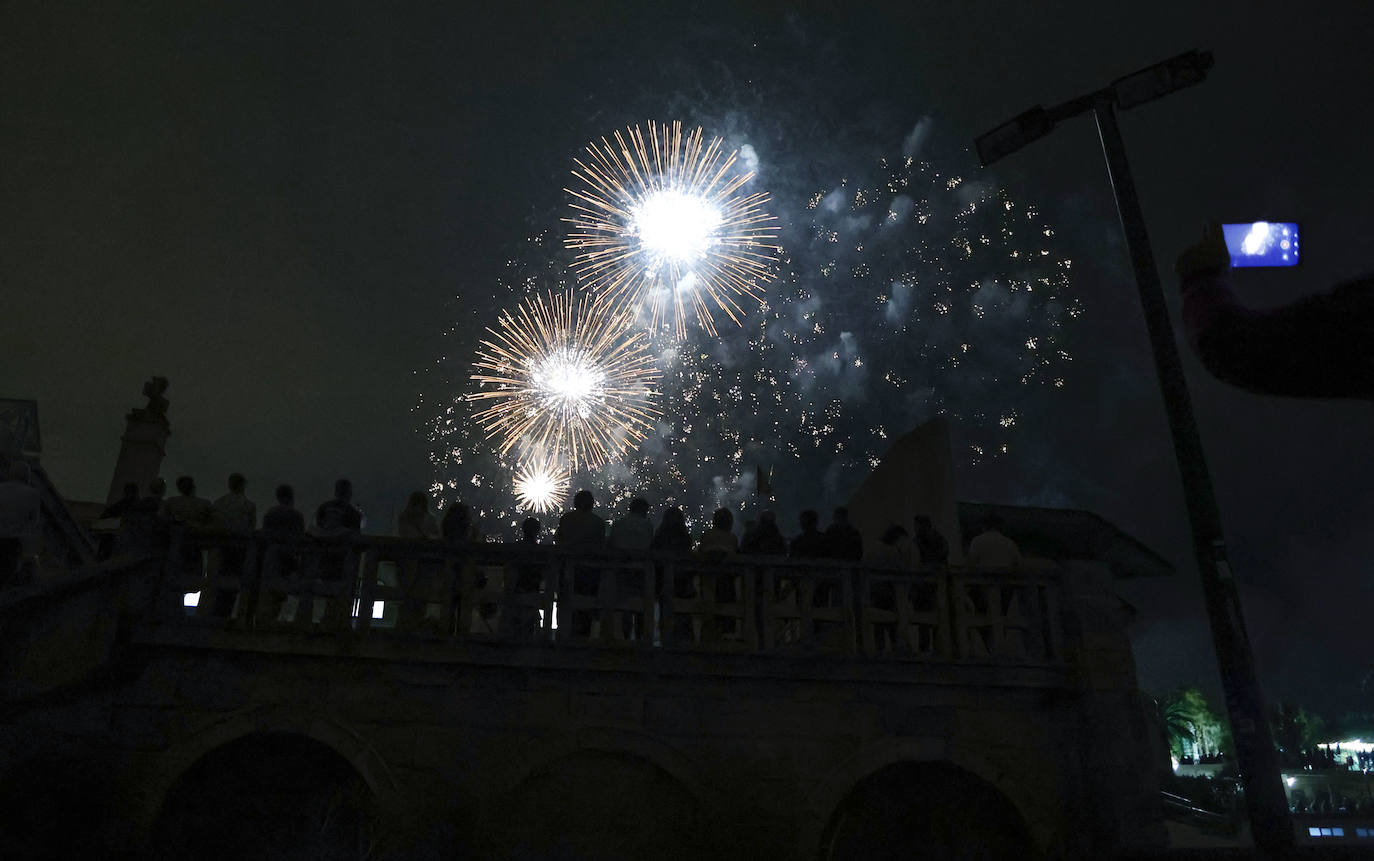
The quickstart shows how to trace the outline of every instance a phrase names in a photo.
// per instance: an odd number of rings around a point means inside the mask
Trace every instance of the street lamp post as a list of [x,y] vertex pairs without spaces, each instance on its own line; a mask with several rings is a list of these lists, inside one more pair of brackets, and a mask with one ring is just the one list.
[[1221,519],[1148,235],[1114,111],[1127,109],[1202,81],[1213,62],[1210,53],[1192,51],[1126,76],[1109,86],[1049,109],[1037,106],[977,139],[976,146],[984,166],[1051,132],[1058,121],[1091,111],[1095,115],[1119,214],[1134,271],[1181,476],[1195,555],[1202,583],[1253,834],[1257,848],[1270,858],[1287,856],[1294,845],[1294,836],[1281,776],[1245,628],[1238,591],[1227,560]]

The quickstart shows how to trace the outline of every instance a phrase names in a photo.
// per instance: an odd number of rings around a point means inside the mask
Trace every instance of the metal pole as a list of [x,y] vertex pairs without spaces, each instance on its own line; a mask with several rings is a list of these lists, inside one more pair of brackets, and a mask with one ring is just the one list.
[[1137,283],[1181,475],[1197,565],[1203,588],[1252,829],[1256,846],[1269,858],[1287,857],[1294,847],[1294,836],[1278,761],[1266,715],[1245,627],[1238,592],[1227,560],[1221,520],[1145,224],[1108,91],[1102,93],[1093,107]]

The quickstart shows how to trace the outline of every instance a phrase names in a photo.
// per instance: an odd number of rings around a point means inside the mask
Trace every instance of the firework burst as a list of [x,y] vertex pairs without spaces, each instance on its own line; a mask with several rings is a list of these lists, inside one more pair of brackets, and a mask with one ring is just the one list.
[[539,513],[549,513],[559,509],[567,495],[570,484],[570,472],[554,458],[542,453],[536,453],[525,460],[516,470],[514,488],[518,503],[522,508]]
[[598,467],[644,437],[658,411],[652,406],[657,375],[644,335],[631,332],[629,312],[612,310],[608,304],[575,299],[570,292],[526,300],[513,312],[503,312],[497,329],[488,329],[489,338],[481,341],[471,378],[483,387],[468,399],[491,404],[473,417],[489,437],[500,437],[499,451],[504,454],[517,444],[568,462],[572,468]]
[[585,159],[575,159],[575,188],[565,189],[573,198],[567,247],[575,252],[574,268],[582,286],[596,293],[600,302],[638,306],[656,331],[670,319],[677,338],[685,337],[689,312],[706,332],[715,335],[714,309],[721,310],[738,325],[744,312],[742,301],[762,302],[762,286],[771,276],[778,253],[776,219],[765,211],[767,192],[743,193],[754,173],[736,170],[737,153],[724,154],[720,137],[705,144],[701,127],[684,135],[681,122],[662,125],[650,121],[647,136],[636,126],[587,145]]

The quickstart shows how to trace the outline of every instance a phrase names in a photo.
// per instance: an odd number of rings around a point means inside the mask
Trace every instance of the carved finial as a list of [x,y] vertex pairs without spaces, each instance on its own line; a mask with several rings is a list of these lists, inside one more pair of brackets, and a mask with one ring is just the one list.
[[153,376],[143,386],[142,393],[148,398],[148,402],[144,410],[148,413],[159,416],[165,416],[170,401],[162,396],[168,387],[168,380],[164,377]]

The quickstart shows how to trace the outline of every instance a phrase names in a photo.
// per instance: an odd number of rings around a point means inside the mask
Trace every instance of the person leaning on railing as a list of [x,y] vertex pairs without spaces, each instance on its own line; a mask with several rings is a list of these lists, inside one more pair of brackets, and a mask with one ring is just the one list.
[[919,564],[931,565],[936,564],[940,565],[948,563],[949,553],[949,547],[947,539],[935,528],[929,515],[915,515],[914,519],[915,533],[915,547],[919,555]]
[[[670,556],[683,557],[691,553],[693,544],[682,509],[678,507],[668,507],[663,513],[650,545],[652,551]],[[672,566],[672,583],[664,583],[674,600],[690,600],[696,598],[698,593],[695,575]],[[669,620],[676,638],[685,639],[690,636],[691,626],[687,620],[682,618],[674,618]]]
[[429,497],[427,493],[418,490],[411,493],[406,506],[397,517],[397,533],[399,537],[407,539],[437,539],[440,535],[438,523],[429,509]]
[[288,580],[296,576],[301,569],[300,551],[292,545],[305,533],[304,515],[294,507],[294,490],[289,484],[280,484],[275,489],[276,505],[266,511],[262,520],[262,531],[267,541],[264,551],[262,567],[264,589],[260,592],[258,616],[259,620],[277,620],[287,596],[279,587],[266,587],[270,580]]
[[341,624],[343,614],[351,613],[351,597],[357,575],[356,558],[350,541],[361,534],[363,513],[352,503],[353,485],[347,478],[340,478],[335,482],[333,498],[322,503],[317,508],[312,531],[320,539],[334,545],[321,550],[318,557],[320,566],[319,577],[322,582],[340,584],[335,600],[325,600],[323,623],[327,626]]
[[650,544],[650,549],[656,552],[683,555],[691,553],[693,544],[690,533],[686,525],[683,510],[677,506],[665,509]]
[[[863,560],[865,566],[880,573],[909,573],[919,567],[921,560],[919,549],[911,542],[905,528],[894,523],[888,526],[878,543],[868,548]],[[874,610],[892,614],[897,608],[896,587],[892,580],[875,578],[870,588],[869,599]],[[880,651],[891,651],[898,635],[898,627],[895,620],[874,623],[874,639]]]
[[[574,508],[560,517],[555,536],[556,543],[562,549],[578,553],[595,553],[605,549],[605,522],[594,510],[595,502],[592,492],[582,488],[574,497]],[[588,597],[597,595],[600,587],[601,571],[595,565],[573,564],[572,585],[574,596]],[[585,638],[590,636],[596,611],[588,609],[576,609],[571,615],[573,636]]]
[[740,540],[739,552],[743,555],[776,556],[786,556],[787,544],[777,525],[775,513],[769,509],[760,512],[757,524]]
[[987,568],[1012,568],[1020,565],[1022,559],[1018,544],[1002,532],[1004,525],[1002,519],[995,513],[985,519],[982,531],[971,540],[966,557],[966,565]]
[[819,514],[814,510],[807,509],[801,512],[799,516],[800,533],[789,543],[788,556],[794,558],[822,559],[829,557],[829,545],[825,535],[819,529]]
[[[532,554],[530,558],[522,559],[514,565],[514,578],[513,592],[518,596],[523,597],[540,594],[544,587],[544,578],[548,569],[547,556],[535,555],[541,547],[539,540],[542,524],[537,517],[529,516],[521,523],[521,536],[515,545]],[[541,626],[540,609],[526,605],[523,601],[514,608],[512,630],[516,639],[526,641],[533,640]]]

